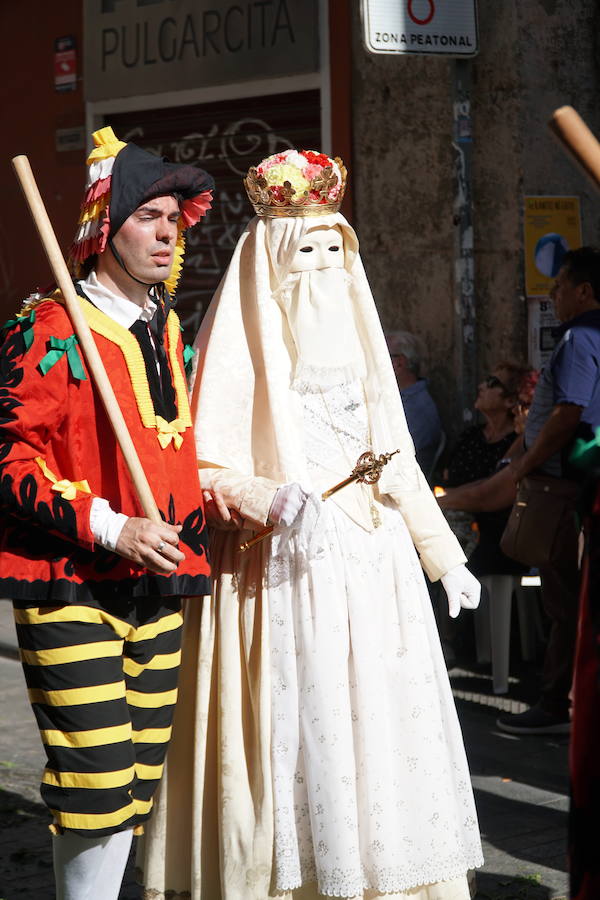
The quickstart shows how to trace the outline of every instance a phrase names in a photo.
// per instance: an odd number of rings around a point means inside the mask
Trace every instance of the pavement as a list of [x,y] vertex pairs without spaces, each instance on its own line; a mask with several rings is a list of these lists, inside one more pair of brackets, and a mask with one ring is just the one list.
[[[476,874],[477,900],[555,900],[568,897],[566,854],[566,823],[568,804],[567,737],[520,737],[505,735],[496,728],[495,721],[499,711],[520,711],[534,701],[538,672],[536,666],[514,660],[508,696],[496,697],[492,694],[490,673],[463,659],[449,670],[470,764],[483,841],[485,864]],[[54,900],[48,813],[39,798],[39,776],[45,760],[17,657],[11,603],[0,599],[0,677],[3,688],[0,706],[0,900]],[[135,884],[131,859],[119,900],[141,900],[141,890]]]

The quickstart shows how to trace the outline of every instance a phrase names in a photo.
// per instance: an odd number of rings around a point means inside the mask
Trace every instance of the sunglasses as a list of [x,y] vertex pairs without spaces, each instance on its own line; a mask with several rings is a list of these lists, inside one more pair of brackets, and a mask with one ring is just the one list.
[[493,375],[488,375],[484,380],[484,382],[488,388],[498,388],[502,389],[505,393],[509,394],[510,393],[506,387],[503,383],[497,376]]

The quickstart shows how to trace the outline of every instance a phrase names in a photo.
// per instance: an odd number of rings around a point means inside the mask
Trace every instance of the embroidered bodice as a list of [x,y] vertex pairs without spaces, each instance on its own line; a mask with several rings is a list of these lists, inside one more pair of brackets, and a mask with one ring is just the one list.
[[360,455],[371,447],[370,432],[363,386],[359,378],[324,389],[315,388],[302,392],[302,402],[306,459],[309,472],[318,482],[324,470],[338,473],[343,477],[350,473]]

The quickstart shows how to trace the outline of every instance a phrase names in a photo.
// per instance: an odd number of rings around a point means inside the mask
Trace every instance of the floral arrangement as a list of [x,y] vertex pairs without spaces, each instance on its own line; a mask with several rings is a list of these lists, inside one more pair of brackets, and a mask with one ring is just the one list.
[[534,369],[530,369],[525,372],[520,382],[518,390],[514,421],[514,427],[517,434],[523,434],[525,429],[527,418],[532,401],[536,385],[540,376],[540,372]]
[[540,376],[540,372],[530,368],[523,377],[519,386],[518,393],[518,401],[520,405],[528,408],[531,404],[536,385]]
[[326,154],[311,151],[290,149],[273,155],[263,160],[257,167],[250,169],[246,185],[250,198],[255,205],[267,206],[288,205],[328,206],[340,204],[345,187],[346,171],[341,160],[329,158]]

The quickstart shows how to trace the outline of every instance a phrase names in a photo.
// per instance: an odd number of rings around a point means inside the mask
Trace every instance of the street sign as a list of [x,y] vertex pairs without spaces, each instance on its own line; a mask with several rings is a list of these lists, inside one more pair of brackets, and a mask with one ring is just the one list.
[[548,297],[537,297],[528,300],[528,362],[535,369],[540,370],[549,360],[556,344],[555,329],[560,323],[555,315],[552,300]]
[[77,71],[76,44],[74,36],[65,36],[56,39],[54,43],[54,80],[55,90],[59,92],[70,91],[75,90],[77,86]]
[[361,6],[365,45],[371,53],[394,54],[446,55],[456,57],[471,57],[478,53],[477,0],[361,0]]
[[578,196],[526,196],[524,214],[525,288],[525,292],[528,297],[548,297],[564,255],[568,250],[581,246],[582,240],[580,202]]
[[84,126],[75,126],[75,127],[55,129],[55,148],[57,152],[63,152],[85,150],[86,142],[86,134]]

